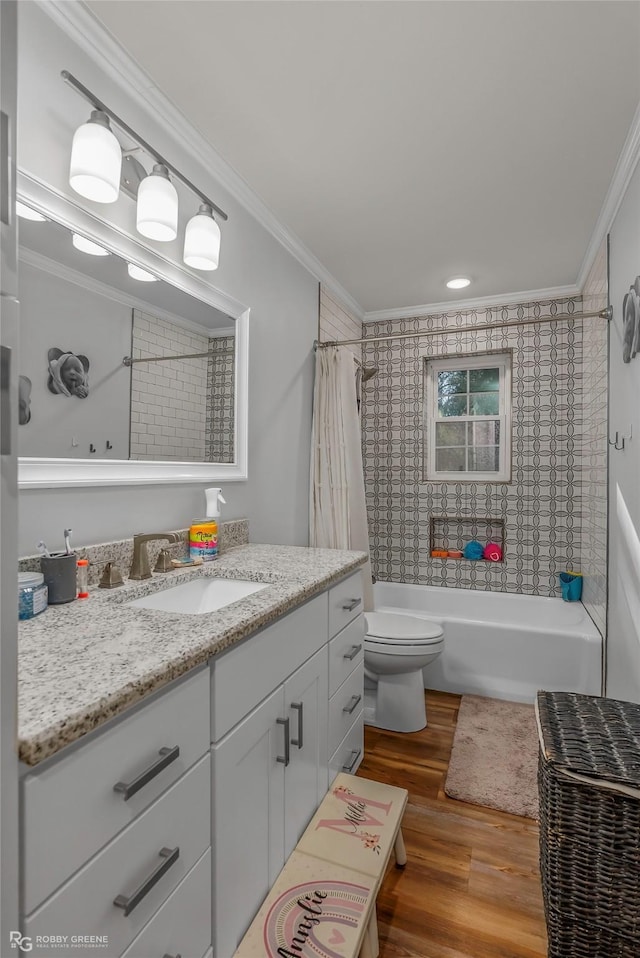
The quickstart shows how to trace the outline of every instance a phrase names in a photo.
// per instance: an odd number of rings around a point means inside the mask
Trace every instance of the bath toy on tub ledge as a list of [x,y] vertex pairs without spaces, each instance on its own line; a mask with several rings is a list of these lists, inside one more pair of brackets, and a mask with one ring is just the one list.
[[493,542],[489,542],[484,549],[483,554],[483,558],[490,561],[497,562],[501,561],[503,556],[501,546],[498,544]]
[[476,540],[472,540],[465,545],[463,552],[465,559],[474,561],[479,560],[483,557],[483,547],[481,543]]

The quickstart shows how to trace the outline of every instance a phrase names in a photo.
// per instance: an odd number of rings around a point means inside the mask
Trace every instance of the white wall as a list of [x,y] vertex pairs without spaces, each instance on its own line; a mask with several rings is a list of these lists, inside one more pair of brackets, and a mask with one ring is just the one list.
[[[78,201],[67,184],[70,145],[75,128],[89,117],[89,106],[60,79],[60,70],[67,69],[98,95],[216,201],[230,216],[222,228],[221,264],[213,279],[215,285],[251,308],[249,392],[249,481],[229,484],[224,489],[227,517],[248,516],[252,541],[306,544],[308,532],[308,479],[313,365],[312,344],[317,332],[318,285],[315,279],[213,179],[205,166],[185,151],[172,129],[162,127],[153,111],[143,108],[111,74],[107,75],[32,2],[19,4],[19,117],[18,160],[21,168]],[[103,488],[25,492],[21,495],[19,552],[33,553],[36,540],[43,538],[55,546],[63,525],[73,526],[76,543],[106,540],[146,530],[185,525],[202,511],[202,486],[183,485],[134,488]],[[123,196],[114,205],[98,212],[135,236],[133,203]],[[180,242],[174,243],[165,252],[179,261]],[[194,212],[183,202],[182,219]],[[98,209],[87,201],[86,209]]]
[[611,697],[640,702],[640,387],[640,353],[626,365],[622,361],[622,307],[624,295],[640,272],[640,164],[632,178],[612,227],[610,235],[610,299],[614,314],[610,327],[610,399],[609,432],[627,435],[632,426],[634,439],[625,442],[624,451],[616,451],[610,446],[609,499],[609,616],[608,624],[606,693]]
[[[96,448],[96,458],[128,458],[130,371],[122,365],[122,357],[131,351],[131,309],[91,289],[84,289],[66,279],[19,261],[19,280],[21,347],[20,373],[32,381],[30,422],[18,428],[19,455],[54,457],[90,458],[90,443]],[[52,394],[47,387],[48,371],[47,353],[52,346],[86,356],[90,362],[88,375],[89,395],[83,399]],[[106,451],[107,440],[113,448]]]

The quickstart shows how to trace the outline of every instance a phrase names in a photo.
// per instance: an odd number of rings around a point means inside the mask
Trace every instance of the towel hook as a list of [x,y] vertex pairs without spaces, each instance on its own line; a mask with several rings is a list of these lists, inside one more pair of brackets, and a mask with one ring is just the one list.
[[615,449],[619,451],[624,450],[626,441],[630,441],[632,438],[632,425],[630,425],[629,430],[629,435],[625,436],[620,436],[618,431],[616,431],[614,440],[608,439],[609,445],[612,445]]

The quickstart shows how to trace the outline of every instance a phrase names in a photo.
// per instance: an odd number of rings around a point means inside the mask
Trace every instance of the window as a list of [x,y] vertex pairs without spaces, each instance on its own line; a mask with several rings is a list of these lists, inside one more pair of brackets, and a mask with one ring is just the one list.
[[511,354],[485,354],[479,356],[426,360],[426,401],[425,428],[426,450],[425,463],[427,480],[509,482],[511,475]]

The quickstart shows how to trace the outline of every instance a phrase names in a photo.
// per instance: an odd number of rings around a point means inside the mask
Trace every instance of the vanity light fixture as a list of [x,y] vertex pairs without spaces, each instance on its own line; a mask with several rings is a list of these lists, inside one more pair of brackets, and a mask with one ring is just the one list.
[[72,233],[72,243],[75,248],[84,253],[96,256],[106,256],[110,255],[108,250],[91,240],[78,233]]
[[196,214],[189,221],[186,225],[183,259],[185,264],[199,270],[213,270],[218,269],[221,237],[220,229],[213,216],[213,209],[207,204],[202,204]]
[[446,286],[451,289],[462,289],[468,287],[472,281],[467,277],[461,277],[454,277],[448,280]]
[[70,186],[82,196],[99,203],[112,203],[118,199],[122,164],[122,151],[118,140],[111,130],[108,116],[104,111],[97,109],[92,111],[90,119],[76,130],[72,144],[69,179]]
[[27,220],[35,222],[46,222],[46,217],[30,207],[19,201],[16,201],[16,214],[20,217]]
[[137,199],[137,216],[136,221],[137,229],[143,236],[157,241],[166,242],[174,240],[177,235],[178,211],[178,197],[177,192],[170,180],[168,168],[162,164],[155,164],[151,173],[139,184]]
[[155,282],[158,278],[152,273],[132,263],[127,263],[127,270],[129,275],[132,279],[144,282]]
[[[219,220],[227,221],[228,217],[215,203],[69,72],[63,69],[61,77],[93,106],[90,120],[76,130],[73,141],[69,183],[79,194],[98,202],[115,202],[121,188],[126,195],[137,200],[136,222],[138,231],[144,236],[155,241],[166,242],[176,239],[178,223],[178,194],[169,176],[179,181],[197,197],[201,204],[197,213],[188,221],[184,245],[184,263],[197,270],[212,270],[218,267],[221,236],[219,225],[213,217],[214,212]],[[126,163],[123,175],[123,154],[127,157],[140,150],[153,160],[153,170],[148,176],[139,161]],[[135,141],[137,147],[124,151],[110,127],[110,122],[122,132],[126,142]]]

